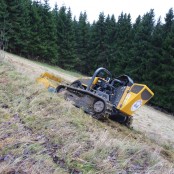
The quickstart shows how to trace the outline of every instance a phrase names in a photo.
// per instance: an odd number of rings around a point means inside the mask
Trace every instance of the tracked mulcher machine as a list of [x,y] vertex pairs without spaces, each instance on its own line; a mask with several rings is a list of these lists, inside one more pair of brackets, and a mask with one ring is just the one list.
[[[56,87],[50,86],[53,87],[55,92],[60,93],[64,91],[64,95],[66,100],[72,101],[75,106],[83,109],[87,113],[91,115],[96,119],[100,119],[110,118],[119,122],[129,127],[132,122],[132,116],[134,112],[142,106],[149,100],[153,97],[154,93],[146,86],[147,85],[134,83],[132,79],[128,75],[123,75],[113,79],[111,73],[107,69],[103,68],[98,68],[95,72],[91,78],[86,78],[77,80],[70,84],[61,84]],[[42,82],[46,79],[42,76],[38,81]],[[49,82],[45,86],[49,88]],[[51,79],[56,80],[56,77]],[[61,82],[60,81],[57,77],[57,81]],[[47,74],[48,79],[49,74]]]

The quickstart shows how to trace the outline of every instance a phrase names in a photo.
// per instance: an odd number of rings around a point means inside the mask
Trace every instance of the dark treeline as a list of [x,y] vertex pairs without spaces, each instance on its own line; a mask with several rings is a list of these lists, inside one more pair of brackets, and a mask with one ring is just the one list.
[[146,84],[155,92],[155,96],[151,101],[152,104],[164,108],[169,111],[174,112],[174,14],[173,9],[169,9],[166,15],[164,24],[160,18],[156,23],[154,17],[155,15],[153,9],[142,16],[138,16],[134,23],[131,22],[131,15],[123,13],[117,19],[113,16],[106,16],[102,13],[99,14],[99,19],[91,24],[87,21],[87,13],[81,13],[78,20],[72,17],[71,9],[64,6],[59,7],[55,4],[54,10],[50,8],[48,0],[45,0],[43,4],[39,1],[23,0],[0,0],[0,18],[1,44],[2,46],[2,39],[6,50],[13,53],[24,56],[30,59],[41,61],[56,65],[65,69],[79,71],[84,74],[91,76],[95,69],[102,66],[110,70],[116,76],[122,74],[128,74],[137,82]]

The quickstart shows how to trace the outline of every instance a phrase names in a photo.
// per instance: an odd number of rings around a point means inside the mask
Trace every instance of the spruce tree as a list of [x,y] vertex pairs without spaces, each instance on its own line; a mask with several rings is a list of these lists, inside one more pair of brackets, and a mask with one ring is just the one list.
[[52,63],[54,63],[56,65],[60,64],[59,63],[59,50],[58,52],[59,48],[59,43],[58,39],[59,35],[58,32],[59,34],[59,28],[58,24],[59,16],[59,11],[57,3],[56,3],[53,10],[52,9],[53,20],[55,28],[55,38],[56,50],[57,54],[55,59],[52,59]]
[[116,67],[117,66],[113,63],[115,59],[114,52],[115,54],[115,49],[116,45],[115,44],[116,34],[117,32],[115,16],[113,14],[111,17],[108,15],[105,22],[106,24],[106,36],[107,52],[106,50],[107,57],[106,61],[107,65],[107,68],[111,70],[109,71],[113,71]]
[[[20,54],[22,49],[24,49],[28,46],[27,43],[27,37],[24,36],[29,36],[27,34],[29,29],[28,26],[28,20],[27,20],[29,13],[28,15],[27,3],[31,3],[30,2],[29,0],[24,0],[24,2],[23,2],[20,0],[13,1],[11,0],[6,0],[7,9],[8,13],[9,14],[7,20],[8,26],[8,50],[11,52],[18,54]],[[25,34],[26,31],[26,35]]]
[[29,51],[30,55],[33,59],[40,60],[44,57],[44,50],[45,50],[42,43],[42,38],[43,40],[44,35],[42,34],[44,29],[44,24],[42,18],[43,7],[41,3],[37,1],[33,1],[31,8],[30,17],[30,25],[32,26],[31,29],[30,40]]
[[30,16],[31,2],[32,4],[31,0],[23,0],[20,5],[21,5],[21,13],[20,30],[19,34],[20,42],[17,46],[19,51],[17,51],[21,54],[20,55],[24,56],[29,57],[29,52],[28,48],[30,44],[31,25],[30,24]]
[[[90,53],[89,51],[91,66],[92,70],[93,70],[99,67],[107,67],[106,62],[108,58],[107,53],[106,36],[106,32],[105,17],[104,13],[101,13],[100,12],[98,21],[96,23],[94,22],[91,30],[92,34],[91,32],[90,47]],[[92,59],[94,60],[91,60]]]
[[87,21],[87,15],[85,11],[84,13],[80,13],[79,20],[79,22],[74,21],[74,25],[76,28],[75,27],[76,33],[76,48],[77,56],[79,60],[77,66],[77,70],[85,74],[89,73],[86,67],[88,61],[89,55],[89,44],[90,46],[89,37],[90,37],[89,33],[90,29],[89,31],[90,26],[88,22]]
[[152,84],[152,86],[159,85],[160,81],[160,77],[159,72],[161,71],[160,68],[160,62],[163,58],[163,32],[164,34],[163,30],[163,26],[161,22],[161,19],[159,18],[155,27],[154,30],[152,38],[152,42],[153,52],[151,58],[149,62],[149,66],[151,69],[151,71],[149,71],[148,76],[146,79],[146,81],[150,81],[148,82]]
[[59,46],[58,47],[59,57],[60,57],[58,65],[63,68],[69,69],[73,69],[77,64],[77,59],[75,49],[75,34],[73,26],[71,10],[70,11],[70,7],[66,13],[66,7],[62,6],[59,11],[59,15],[57,23],[57,28],[58,36],[57,41]]
[[142,82],[145,82],[146,76],[148,76],[149,71],[151,68],[148,64],[149,60],[153,53],[152,40],[152,36],[154,29],[154,12],[153,10],[149,10],[151,11],[147,13],[143,16],[141,21],[140,22],[140,17],[138,17],[136,22],[134,26],[133,27],[133,44],[131,50],[131,56],[129,66],[130,74],[134,76],[135,80]]
[[42,13],[42,17],[44,28],[42,35],[42,45],[44,49],[43,55],[45,56],[45,61],[49,63],[53,63],[57,62],[58,57],[57,56],[57,52],[56,35],[56,25],[54,19],[54,17],[51,11],[50,12],[50,7],[48,3],[48,0],[44,0],[43,11]]
[[128,60],[130,56],[129,53],[130,48],[131,48],[132,33],[131,29],[132,30],[131,18],[130,14],[123,14],[122,12],[118,19],[118,21],[116,27],[115,42],[114,40],[113,49],[115,50],[113,54],[114,56],[113,55],[112,65],[116,68],[112,67],[114,74],[116,74],[116,75],[125,73],[125,70],[128,64]]
[[163,41],[163,54],[162,58],[160,62],[160,79],[159,84],[160,90],[158,89],[157,88],[159,96],[163,96],[163,100],[161,100],[155,103],[157,104],[168,109],[173,112],[174,112],[174,107],[173,109],[174,101],[174,95],[170,95],[174,93],[174,78],[173,74],[174,70],[174,18],[173,11],[171,8],[166,15],[165,21],[167,22],[164,25],[164,31],[162,32],[169,31],[164,35],[166,36],[164,40]]
[[5,1],[6,0],[2,0],[1,2],[0,0],[0,50],[2,49],[4,50],[7,44],[8,38],[8,33],[7,35],[8,29],[8,22],[7,18],[9,14],[8,13],[7,9],[7,5]]
[[164,28],[166,34],[171,31],[171,28],[173,24],[174,17],[174,13],[172,8],[170,8],[167,14],[166,13]]

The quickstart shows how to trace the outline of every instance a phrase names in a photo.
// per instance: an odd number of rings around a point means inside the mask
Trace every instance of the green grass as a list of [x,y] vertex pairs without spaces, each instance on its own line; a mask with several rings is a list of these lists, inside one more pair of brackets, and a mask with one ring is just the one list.
[[[7,64],[1,63],[0,68],[1,79],[0,84],[0,139],[0,157],[7,159],[0,162],[0,173],[18,172],[35,173],[56,173],[60,174],[67,173],[81,173],[87,174],[126,173],[165,173],[174,172],[173,164],[174,160],[174,153],[168,145],[167,148],[160,146],[147,138],[141,133],[130,130],[119,124],[111,122],[110,124],[98,121],[83,112],[82,110],[75,107],[69,102],[64,100],[63,95],[51,93],[39,86],[23,75],[17,73],[11,65]],[[6,105],[9,107],[4,107]]]
[[14,55],[20,59],[22,59],[33,62],[36,64],[40,65],[41,66],[55,70],[58,72],[61,72],[75,77],[80,78],[84,76],[85,75],[83,75],[78,72],[73,71],[75,70],[67,71],[69,70],[65,70],[57,66],[42,62],[41,62],[34,60],[30,60],[26,58],[22,57],[20,57],[17,55],[11,53],[7,53],[13,55]]
[[65,70],[57,66],[47,64],[47,63],[40,62],[34,61],[35,63],[42,66],[47,67],[51,69],[53,69],[59,72],[61,72],[75,77],[80,78],[84,76],[85,75],[83,75],[78,72],[76,72],[72,70],[71,71]]

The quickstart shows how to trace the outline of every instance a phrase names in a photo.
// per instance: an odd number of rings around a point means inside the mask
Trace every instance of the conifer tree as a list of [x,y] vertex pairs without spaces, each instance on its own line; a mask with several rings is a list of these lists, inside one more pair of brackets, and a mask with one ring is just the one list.
[[129,52],[129,51],[131,47],[132,36],[131,34],[132,26],[131,22],[131,18],[130,14],[124,14],[122,12],[120,16],[119,16],[116,28],[116,32],[114,46],[113,44],[115,52],[114,53],[113,61],[112,65],[116,66],[115,67],[113,70],[115,74],[122,74],[124,73],[127,66],[129,57],[130,57]]
[[143,16],[141,21],[140,22],[140,18],[141,17],[137,18],[136,24],[133,26],[136,28],[133,28],[133,42],[132,51],[131,49],[132,56],[130,60],[131,61],[129,65],[130,67],[130,74],[134,76],[135,80],[144,82],[147,77],[149,70],[152,67],[149,67],[148,63],[149,59],[152,55],[153,50],[152,43],[152,35],[154,28],[154,12],[153,10],[149,10],[151,11],[147,13]]
[[172,8],[170,8],[167,14],[166,13],[164,28],[166,34],[171,31],[171,30],[173,23],[174,17],[174,13]]
[[153,52],[150,60],[148,64],[151,69],[152,70],[153,68],[153,71],[150,71],[149,70],[148,77],[146,77],[146,81],[149,81],[152,85],[159,85],[160,79],[160,75],[157,74],[160,72],[160,62],[163,58],[162,59],[163,55],[163,26],[161,22],[161,19],[159,18],[156,25],[154,29],[152,40]]
[[91,64],[92,70],[97,68],[98,67],[103,66],[101,67],[106,67],[106,62],[108,58],[107,53],[106,36],[106,32],[105,17],[104,13],[100,13],[99,16],[99,18],[97,22],[93,24],[91,36],[90,44],[90,59],[94,59],[91,62]]
[[159,102],[154,103],[156,104],[160,104],[163,107],[165,107],[169,109],[170,111],[174,112],[174,107],[173,109],[174,101],[174,96],[172,95],[174,91],[174,78],[173,74],[174,70],[174,19],[173,10],[171,9],[169,9],[169,11],[166,15],[165,21],[167,22],[164,25],[164,33],[167,29],[168,32],[164,35],[167,37],[163,40],[163,55],[160,62],[160,71],[161,69],[159,85],[160,89],[156,89],[158,92],[159,96],[163,96],[163,100]]
[[20,0],[13,1],[11,0],[6,0],[7,9],[8,13],[9,14],[7,20],[8,26],[8,42],[9,42],[8,46],[8,50],[11,52],[13,52],[19,54],[23,51],[21,50],[25,50],[28,45],[27,39],[29,29],[28,26],[28,20],[29,16],[28,9],[28,4],[31,2],[28,0],[24,0],[23,2]]
[[4,50],[6,45],[7,45],[8,36],[7,31],[8,33],[8,23],[7,18],[9,14],[8,15],[7,6],[5,0],[1,0],[3,1],[0,1],[0,50],[2,49]]
[[21,10],[21,14],[20,29],[19,38],[20,42],[17,46],[19,51],[18,55],[19,54],[23,56],[29,57],[29,53],[28,48],[30,44],[31,25],[30,24],[30,14],[31,4],[32,4],[31,0],[24,0],[21,2],[20,0]]
[[54,20],[54,16],[52,14],[50,10],[50,7],[48,3],[48,0],[44,0],[42,16],[43,23],[44,27],[42,31],[43,31],[42,36],[42,45],[44,49],[43,51],[44,51],[43,55],[45,56],[45,61],[47,61],[49,63],[53,63],[57,62],[58,57],[57,56],[57,52],[56,35],[56,25]]
[[60,59],[59,64],[62,68],[71,69],[72,69],[76,66],[77,62],[77,59],[75,49],[75,33],[73,27],[72,16],[70,7],[66,13],[66,7],[62,6],[59,11],[59,15],[57,23],[58,34],[58,38],[57,38],[59,46],[58,49]]
[[43,7],[41,3],[37,1],[33,1],[31,8],[30,17],[30,25],[32,26],[31,29],[30,40],[30,44],[28,49],[29,49],[30,56],[34,59],[38,60],[42,60],[42,59],[44,56],[44,48],[42,42],[42,40],[44,36],[42,33],[43,33],[44,25],[42,18]]
[[111,70],[114,70],[116,68],[116,64],[113,63],[115,59],[116,59],[114,54],[115,52],[116,44],[115,40],[116,38],[117,29],[115,17],[113,14],[111,17],[108,15],[105,22],[106,24],[106,36],[107,52],[107,58],[106,60],[107,64],[107,68]]
[[84,13],[80,13],[78,25],[76,21],[74,21],[74,25],[76,26],[76,42],[77,56],[79,60],[77,66],[77,70],[85,74],[89,73],[88,72],[86,68],[83,68],[86,66],[89,56],[89,47],[90,43],[89,40],[90,35],[89,34],[89,30],[90,26],[88,22],[87,24],[87,15],[85,11]]

